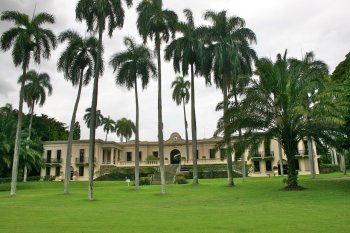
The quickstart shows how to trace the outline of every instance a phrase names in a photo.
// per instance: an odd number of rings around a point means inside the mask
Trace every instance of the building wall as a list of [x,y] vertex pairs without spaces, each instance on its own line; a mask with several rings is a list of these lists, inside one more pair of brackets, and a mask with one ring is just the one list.
[[[124,142],[126,143],[107,142],[100,140],[96,140],[95,151],[95,172],[105,166],[133,166],[135,159],[134,141]],[[277,170],[280,158],[277,140],[272,140],[270,144],[270,150],[274,156],[266,156],[264,144],[259,145],[256,152],[261,156],[254,157],[252,152],[248,150],[244,152],[245,161],[252,166],[250,176],[256,176],[277,175]],[[43,159],[46,160],[48,151],[51,150],[51,159],[50,163],[46,163],[46,167],[41,170],[41,176],[45,176],[49,171],[49,175],[58,177],[58,179],[63,179],[66,163],[67,145],[67,141],[58,141],[54,142],[44,142],[44,148]],[[72,176],[73,180],[88,180],[88,161],[89,143],[87,140],[73,141],[71,167],[73,171]],[[189,159],[187,162],[186,147],[186,143],[178,133],[173,133],[168,140],[164,141],[164,156],[166,165],[171,163],[171,154],[173,150],[179,150],[182,161],[192,165],[192,150],[191,141],[189,144]],[[198,164],[205,164],[226,163],[226,160],[221,160],[220,151],[216,151],[215,158],[210,158],[210,150],[214,148],[217,142],[222,139],[218,137],[208,139],[198,140],[197,144],[198,154]],[[297,157],[299,166],[299,174],[306,174],[310,173],[310,164],[307,152],[303,153],[305,147],[303,142],[299,142],[298,146],[299,154]],[[153,155],[153,152],[158,152],[158,142],[141,142],[139,148],[142,154],[141,162],[147,166],[147,155]],[[62,161],[57,161],[57,151],[61,150],[61,155]],[[286,157],[282,149],[282,161],[286,164]],[[80,154],[80,150],[84,150],[83,162],[81,161]],[[127,161],[127,152],[131,152],[131,161]],[[316,173],[319,173],[316,159],[314,160]],[[271,161],[270,172],[266,168],[268,161]],[[59,176],[56,175],[58,167],[60,167]],[[316,152],[315,146],[313,146],[314,151]],[[232,155],[233,159],[236,156]]]

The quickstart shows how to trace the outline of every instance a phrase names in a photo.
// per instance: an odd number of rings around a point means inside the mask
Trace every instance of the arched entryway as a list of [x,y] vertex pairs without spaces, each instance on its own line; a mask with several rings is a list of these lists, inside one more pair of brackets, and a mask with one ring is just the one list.
[[181,154],[179,150],[177,149],[175,149],[171,151],[170,154],[170,163],[173,164],[180,164],[181,160]]

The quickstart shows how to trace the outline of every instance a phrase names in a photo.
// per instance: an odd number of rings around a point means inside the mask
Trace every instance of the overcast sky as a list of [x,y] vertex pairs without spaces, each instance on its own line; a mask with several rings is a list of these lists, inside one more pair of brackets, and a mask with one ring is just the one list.
[[[206,24],[203,18],[203,13],[208,9],[217,11],[226,10],[229,15],[236,15],[246,20],[246,26],[256,33],[258,44],[254,45],[259,57],[267,57],[274,60],[277,53],[281,53],[288,48],[288,55],[299,58],[308,51],[314,51],[316,58],[325,61],[329,66],[331,73],[339,62],[343,60],[350,49],[350,13],[350,1],[345,0],[216,0],[163,0],[164,7],[175,11],[178,15],[180,20],[184,20],[183,9],[190,8],[193,12],[196,25]],[[105,33],[103,40],[105,49],[104,59],[106,68],[99,85],[98,107],[104,116],[109,116],[116,120],[124,117],[135,120],[135,109],[134,92],[115,85],[115,75],[107,63],[112,55],[125,49],[122,41],[125,36],[131,36],[141,43],[136,26],[137,13],[136,8],[140,1],[134,0],[134,6],[127,10],[123,30],[115,30],[112,38],[108,38]],[[50,75],[53,88],[53,95],[48,97],[44,106],[36,109],[36,114],[45,114],[69,125],[77,90],[70,85],[56,69],[57,59],[65,47],[62,43],[53,51],[49,61],[43,60],[40,65],[30,64],[29,69],[35,69],[41,72],[46,72]],[[44,26],[53,30],[56,35],[67,29],[73,29],[85,35],[86,25],[75,20],[75,7],[78,0],[0,0],[0,12],[7,10],[16,10],[32,15],[36,4],[36,13],[44,11],[55,16],[56,24]],[[221,91],[213,87],[206,87],[203,78],[199,77],[195,79],[196,91],[196,106],[198,139],[212,137],[215,130],[217,121],[222,113],[215,111],[215,106],[222,98]],[[171,63],[162,61],[164,139],[168,139],[171,133],[177,131],[184,137],[184,128],[182,108],[177,106],[171,99],[171,83],[177,75],[173,71]],[[139,95],[140,109],[140,140],[157,140],[157,83],[154,79],[145,90]],[[10,103],[14,108],[18,108],[19,90],[17,80],[21,73],[21,68],[13,65],[11,52],[0,52],[0,106]],[[86,140],[89,134],[83,119],[85,109],[91,105],[92,83],[83,89],[77,116],[82,131],[81,138]],[[9,29],[13,24],[5,22],[0,22],[0,34]],[[101,127],[97,131],[97,138],[104,139],[105,135]],[[119,141],[116,135],[111,134],[107,139]],[[148,46],[154,50],[154,45],[152,41]],[[187,111],[189,120],[190,108],[188,104]],[[28,112],[27,106],[23,111]]]

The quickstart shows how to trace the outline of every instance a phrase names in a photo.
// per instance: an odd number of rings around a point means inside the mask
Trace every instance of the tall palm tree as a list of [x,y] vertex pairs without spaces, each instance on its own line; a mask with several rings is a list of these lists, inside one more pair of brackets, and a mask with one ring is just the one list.
[[[28,134],[27,141],[31,140],[31,133],[34,110],[35,104],[39,104],[39,106],[43,106],[46,100],[46,89],[49,95],[53,94],[52,93],[52,86],[50,82],[50,76],[46,73],[38,73],[34,70],[31,70],[25,74],[27,75],[19,77],[18,83],[22,83],[24,78],[25,85],[24,88],[24,100],[27,104],[29,109],[30,115],[30,121],[28,130]],[[24,165],[24,174],[23,181],[26,182],[27,176],[27,167],[28,166]],[[29,150],[29,144],[25,147]],[[23,158],[26,159],[26,157]]]
[[115,130],[115,121],[108,116],[109,117],[103,118],[102,123],[103,129],[105,133],[106,131],[106,136],[105,141],[107,141],[107,139],[109,132],[114,132]]
[[[91,126],[92,114],[91,108],[86,108],[84,117],[83,118],[88,128],[92,127]],[[96,116],[95,121],[96,119],[95,127],[98,128],[100,126],[102,126],[103,120],[104,119],[103,115],[102,115],[100,110],[97,110],[96,112]]]
[[186,155],[187,161],[189,158],[189,154],[188,135],[188,129],[187,131],[188,126],[187,122],[185,105],[189,102],[190,96],[189,89],[191,85],[190,81],[185,81],[183,77],[179,76],[178,76],[174,82],[173,80],[171,87],[175,89],[173,89],[172,97],[174,101],[175,101],[177,105],[183,105],[184,117],[185,130],[186,146]]
[[[103,47],[102,38],[104,30],[108,27],[108,34],[110,38],[116,28],[122,28],[124,21],[124,17],[125,15],[121,0],[79,0],[76,6],[76,18],[80,21],[85,20],[88,28],[87,31],[95,33],[98,33],[98,55],[96,61],[94,73],[94,78],[93,93],[91,107],[91,122],[90,131],[89,154],[89,186],[88,199],[93,201],[93,185],[94,167],[95,137],[95,122],[97,105],[98,89],[98,81],[100,73],[100,66],[103,65],[102,56],[102,49]],[[132,4],[132,0],[124,0],[129,8]]]
[[127,143],[132,136],[133,132],[137,131],[136,130],[136,127],[134,123],[130,120],[125,118],[122,118],[116,121],[116,133],[118,137],[120,137],[121,142],[123,142],[124,137]]
[[338,104],[338,100],[335,94],[332,90],[320,89],[313,97],[318,100],[314,102],[315,106],[309,109],[308,117],[305,117],[305,113],[303,109],[305,97],[319,81],[318,76],[308,75],[311,69],[306,70],[301,68],[291,59],[287,59],[287,54],[282,55],[278,54],[276,62],[272,62],[269,58],[260,58],[256,64],[258,79],[253,81],[246,92],[245,98],[239,106],[234,106],[233,112],[238,113],[235,120],[226,125],[226,129],[228,133],[233,133],[239,128],[244,129],[243,138],[250,143],[259,143],[267,139],[275,138],[279,138],[287,158],[288,168],[288,176],[286,189],[291,190],[300,189],[297,178],[297,173],[294,161],[296,153],[298,155],[298,142],[306,137],[311,137],[319,143],[334,143],[339,127],[344,121],[342,118],[342,109]]
[[163,9],[163,0],[144,0],[137,6],[137,11],[139,14],[137,21],[137,26],[139,33],[143,39],[145,44],[148,37],[152,40],[154,39],[155,43],[155,51],[157,55],[157,66],[158,72],[157,76],[158,80],[158,133],[159,153],[160,163],[161,185],[161,193],[166,194],[165,172],[164,161],[164,152],[163,131],[162,108],[162,91],[161,64],[161,45],[162,41],[167,42],[172,34],[173,38],[175,35],[176,27],[178,19],[176,13],[172,11],[167,9]]
[[[256,55],[250,44],[256,42],[256,37],[253,31],[245,27],[245,20],[236,16],[228,17],[226,11],[216,12],[212,11],[208,11],[204,14],[204,18],[213,24],[208,27],[203,29],[205,39],[211,50],[212,68],[214,75],[214,82],[223,91],[223,105],[224,125],[228,120],[226,116],[228,108],[228,94],[232,87],[232,79],[237,78],[240,71],[251,72],[251,64]],[[227,153],[228,186],[234,186],[234,183],[232,175],[232,155]],[[229,135],[224,129],[224,135],[223,139],[226,143],[226,147],[233,148],[231,135]]]
[[184,12],[187,22],[182,22],[178,23],[177,27],[177,31],[183,35],[173,40],[165,50],[165,59],[168,60],[173,59],[173,65],[175,72],[182,72],[183,77],[184,76],[188,75],[190,68],[191,82],[191,121],[192,143],[193,172],[193,184],[198,184],[197,154],[197,131],[196,124],[195,101],[195,88],[194,75],[200,73],[205,73],[204,68],[203,61],[204,60],[200,58],[205,58],[203,52],[205,52],[204,46],[197,29],[194,24],[193,14],[189,9],[185,9]]
[[[325,90],[325,78],[329,73],[327,65],[322,61],[316,60],[313,52],[307,52],[302,60],[294,59],[289,60],[294,69],[296,69],[300,71],[306,79],[313,80],[312,85],[309,86],[307,91],[301,99],[299,107],[299,111],[303,113],[307,124],[312,126],[312,121],[311,121],[313,110],[318,107],[320,102],[318,98],[319,97],[318,92]],[[304,153],[308,153],[310,164],[311,177],[315,179],[315,162],[313,146],[313,140],[312,135],[309,135],[305,138],[307,139],[308,151]]]
[[141,83],[143,90],[147,87],[150,77],[155,76],[156,72],[156,68],[154,63],[152,61],[152,57],[151,53],[149,49],[143,45],[137,45],[133,39],[127,37],[123,40],[126,47],[127,45],[127,50],[116,54],[112,56],[110,63],[113,67],[115,72],[118,68],[118,72],[116,76],[116,84],[125,86],[129,89],[134,87],[135,93],[136,115],[135,145],[135,190],[139,189],[139,124],[139,104],[138,97],[137,78],[141,78]]
[[[13,47],[12,56],[15,66],[21,65],[22,69],[22,75],[25,76],[28,68],[31,57],[33,54],[34,62],[39,64],[41,61],[41,57],[48,59],[51,53],[51,49],[56,48],[56,38],[51,30],[40,27],[45,23],[54,24],[54,18],[52,15],[45,13],[40,13],[34,16],[30,19],[28,15],[15,11],[4,11],[1,16],[1,20],[10,21],[15,22],[15,27],[11,28],[3,33],[1,37],[1,49],[6,51]],[[16,189],[18,169],[19,149],[21,142],[21,132],[24,91],[25,79],[21,83],[19,99],[18,117],[14,151],[12,171],[11,189],[10,196],[16,196]]]
[[[58,39],[61,43],[68,41],[66,49],[62,52],[57,64],[58,71],[63,71],[65,79],[71,82],[73,86],[78,86],[78,91],[72,115],[71,120],[69,133],[67,146],[67,150],[64,185],[64,194],[68,194],[69,183],[72,152],[72,147],[74,131],[74,127],[76,120],[76,115],[80,99],[82,87],[84,85],[88,85],[93,75],[98,53],[97,48],[98,42],[95,37],[82,38],[78,33],[70,30],[61,33]],[[100,74],[102,74],[103,67],[101,64],[100,69]]]

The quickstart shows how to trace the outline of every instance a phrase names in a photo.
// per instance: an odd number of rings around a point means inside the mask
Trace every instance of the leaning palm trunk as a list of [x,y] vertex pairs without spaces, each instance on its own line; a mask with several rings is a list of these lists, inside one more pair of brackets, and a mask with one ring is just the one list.
[[189,159],[189,152],[188,137],[188,126],[186,114],[185,101],[184,97],[182,100],[183,104],[184,115],[185,131],[186,147],[186,158],[188,162]]
[[311,138],[308,138],[307,142],[308,146],[308,152],[310,164],[311,178],[314,179],[315,177],[315,170],[314,155],[312,146],[312,142]]
[[76,115],[80,99],[81,92],[82,88],[83,76],[83,71],[81,71],[79,83],[77,98],[76,99],[72,116],[70,125],[70,129],[69,133],[67,149],[66,164],[65,169],[64,188],[64,194],[68,194],[69,192],[70,171],[71,163],[72,151],[72,147],[74,130],[74,126],[76,118]]
[[164,163],[164,151],[163,136],[163,132],[162,111],[162,104],[161,75],[161,64],[160,47],[160,43],[161,43],[160,39],[159,34],[157,34],[155,40],[157,56],[158,64],[158,132],[159,152],[160,164],[161,184],[161,194],[165,194],[166,192],[165,170]]
[[135,190],[139,190],[139,107],[138,98],[137,83],[136,76],[135,79],[135,94],[136,112],[136,121],[135,140]]
[[[21,141],[21,135],[22,119],[23,103],[24,95],[24,91],[25,79],[23,79],[21,83],[20,94],[19,99],[19,103],[18,116],[16,133],[15,144],[13,162],[12,167],[11,188],[10,195],[12,196],[16,196],[16,190],[18,171],[19,153],[19,149]],[[23,77],[25,77],[28,63],[29,63],[29,54],[26,54],[25,57],[23,64]]]
[[197,134],[196,121],[195,106],[195,102],[194,83],[194,75],[193,64],[191,64],[191,117],[192,137],[192,149],[193,169],[193,184],[198,184],[198,177],[197,158]]
[[[28,143],[31,137],[31,133],[32,125],[34,110],[34,102],[33,102],[30,108],[30,122],[28,130],[28,134],[27,141]],[[24,167],[23,182],[27,182],[27,175],[28,171],[26,163],[24,163]],[[27,143],[26,148],[27,153],[29,149],[29,144]],[[27,156],[26,154],[25,156]],[[26,161],[26,158],[25,159]]]
[[95,73],[94,78],[93,93],[91,109],[90,131],[89,152],[89,159],[88,157],[89,165],[89,175],[88,196],[88,200],[92,201],[93,199],[94,201],[93,194],[93,188],[94,166],[95,143],[96,119],[97,100],[98,94],[98,87],[100,64],[102,61],[100,60],[102,51],[102,34],[103,32],[101,27],[99,27],[98,49],[98,55],[96,60]]
[[[227,115],[228,105],[228,91],[227,78],[225,74],[223,82],[223,94],[224,112],[224,139],[227,146],[232,142],[228,141],[229,139],[230,141],[230,137],[231,136],[227,135],[226,130],[227,118],[226,120]],[[227,168],[228,182],[228,186],[234,186],[234,183],[232,173],[233,168],[232,155],[226,151],[227,163]]]
[[[245,182],[246,180],[246,169],[245,158],[244,151],[243,153],[240,149],[241,156],[241,160],[242,172],[242,181]],[[238,100],[236,92],[234,93],[235,105],[236,106],[238,106]],[[242,131],[243,130],[239,129],[239,141],[242,142]]]

